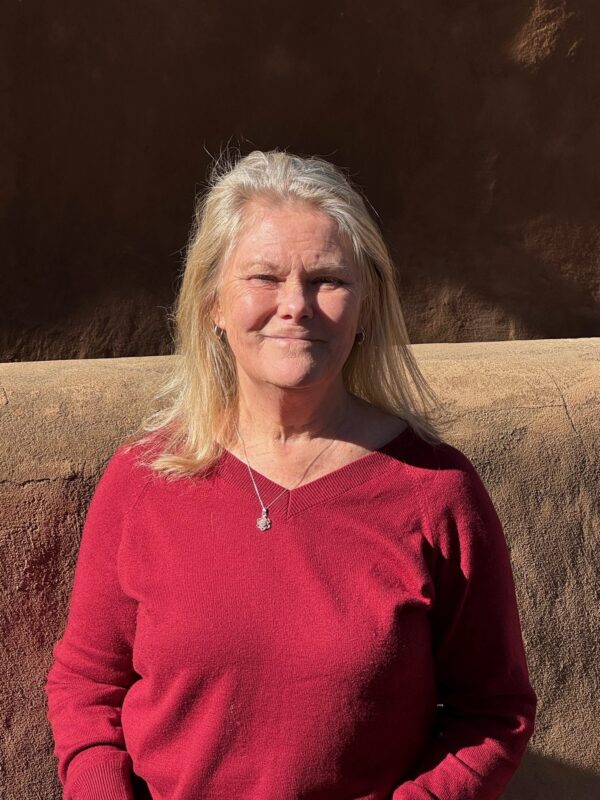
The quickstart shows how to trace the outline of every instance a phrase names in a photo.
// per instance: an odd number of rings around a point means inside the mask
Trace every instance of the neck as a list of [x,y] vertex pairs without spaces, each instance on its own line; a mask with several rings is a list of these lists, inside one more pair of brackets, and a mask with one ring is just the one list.
[[356,401],[347,391],[340,380],[324,389],[284,389],[274,386],[262,386],[258,388],[240,383],[237,426],[240,434],[249,451],[266,452],[290,452],[310,443],[316,439],[330,438],[338,434],[351,417]]

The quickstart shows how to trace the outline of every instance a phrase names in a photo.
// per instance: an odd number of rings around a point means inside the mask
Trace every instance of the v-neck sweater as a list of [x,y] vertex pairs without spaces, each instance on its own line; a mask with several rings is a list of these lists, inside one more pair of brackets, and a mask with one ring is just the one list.
[[246,464],[226,451],[210,475],[172,481],[137,463],[135,451],[120,447],[110,460],[93,495],[84,526],[65,632],[56,645],[45,688],[64,800],[355,800],[491,800],[499,797],[519,763],[533,730],[537,698],[529,681],[507,541],[488,492],[470,460],[449,443],[429,444],[408,427],[387,445],[291,491],[255,471],[255,479],[265,504],[281,495],[269,510],[271,530],[257,530],[260,507]]

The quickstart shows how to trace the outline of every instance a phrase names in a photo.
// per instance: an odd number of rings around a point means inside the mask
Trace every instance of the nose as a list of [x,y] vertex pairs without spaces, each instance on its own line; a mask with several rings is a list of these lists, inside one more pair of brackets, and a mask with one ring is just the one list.
[[308,318],[312,318],[314,314],[313,303],[310,286],[306,285],[300,280],[286,280],[281,283],[279,302],[279,315],[283,318],[292,321],[298,321]]

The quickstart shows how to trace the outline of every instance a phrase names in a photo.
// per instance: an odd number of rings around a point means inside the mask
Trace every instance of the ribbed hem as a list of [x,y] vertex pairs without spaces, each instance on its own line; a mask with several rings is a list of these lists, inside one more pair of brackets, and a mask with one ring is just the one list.
[[399,786],[394,792],[391,800],[436,800],[437,796],[432,794],[424,788],[411,781],[407,781]]
[[68,790],[65,794],[66,800],[134,800],[131,777],[128,759],[120,758],[112,758],[91,764],[76,772],[72,780],[68,782]]

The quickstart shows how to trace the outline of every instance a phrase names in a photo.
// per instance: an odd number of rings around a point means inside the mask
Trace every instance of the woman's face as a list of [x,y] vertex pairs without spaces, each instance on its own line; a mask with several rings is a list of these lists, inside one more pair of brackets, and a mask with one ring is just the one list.
[[212,318],[224,330],[235,358],[240,382],[264,383],[283,388],[296,388],[328,383],[338,378],[352,348],[359,323],[362,287],[360,274],[349,245],[339,233],[333,220],[323,212],[305,203],[293,202],[277,205],[254,201],[246,209],[247,226],[223,267],[217,305]]

